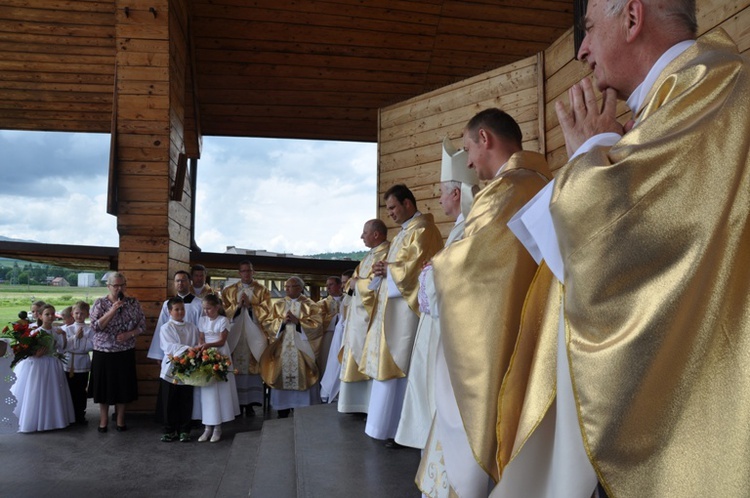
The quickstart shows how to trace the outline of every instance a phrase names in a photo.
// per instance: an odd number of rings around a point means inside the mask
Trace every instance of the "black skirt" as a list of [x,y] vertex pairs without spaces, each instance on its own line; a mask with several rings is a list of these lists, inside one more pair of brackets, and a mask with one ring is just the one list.
[[138,390],[135,359],[135,348],[120,352],[111,352],[93,351],[90,383],[89,384],[89,393],[93,398],[94,402],[111,405],[135,401],[138,397]]

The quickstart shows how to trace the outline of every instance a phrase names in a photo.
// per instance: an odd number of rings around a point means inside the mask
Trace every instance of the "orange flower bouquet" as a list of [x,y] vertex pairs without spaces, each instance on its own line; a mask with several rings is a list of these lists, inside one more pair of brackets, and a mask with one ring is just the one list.
[[230,371],[231,359],[227,356],[223,355],[215,348],[209,348],[202,351],[191,348],[182,354],[177,356],[171,356],[167,357],[172,365],[171,375],[175,380],[175,382],[199,387],[207,385],[218,380],[227,381],[227,376]]

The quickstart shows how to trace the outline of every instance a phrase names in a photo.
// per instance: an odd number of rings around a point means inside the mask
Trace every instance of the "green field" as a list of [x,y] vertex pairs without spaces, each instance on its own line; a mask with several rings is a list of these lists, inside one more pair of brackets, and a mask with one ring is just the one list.
[[42,300],[55,306],[58,312],[63,308],[72,305],[77,301],[83,300],[91,304],[99,297],[104,296],[107,291],[107,287],[56,287],[37,285],[9,285],[1,284],[0,289],[0,329],[10,322],[16,321],[18,312],[24,310],[28,312],[33,301]]

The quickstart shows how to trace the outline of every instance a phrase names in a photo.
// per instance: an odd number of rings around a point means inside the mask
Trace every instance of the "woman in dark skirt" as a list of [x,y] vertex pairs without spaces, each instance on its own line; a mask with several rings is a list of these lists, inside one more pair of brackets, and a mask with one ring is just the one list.
[[96,300],[91,311],[91,323],[94,334],[94,346],[90,384],[90,393],[93,397],[94,402],[99,403],[100,413],[99,432],[107,432],[109,405],[115,405],[117,416],[116,422],[118,431],[126,431],[125,416],[125,404],[138,399],[135,360],[135,337],[145,331],[145,317],[140,304],[136,299],[125,295],[126,281],[124,275],[118,272],[112,272],[107,279],[108,295]]

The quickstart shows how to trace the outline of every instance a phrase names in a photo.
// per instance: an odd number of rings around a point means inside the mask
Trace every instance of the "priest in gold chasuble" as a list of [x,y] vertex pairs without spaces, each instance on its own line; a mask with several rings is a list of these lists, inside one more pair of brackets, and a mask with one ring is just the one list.
[[271,343],[261,357],[261,375],[265,383],[272,388],[270,401],[272,407],[278,411],[280,419],[288,416],[290,409],[319,403],[319,374],[315,359],[316,355],[311,342],[319,337],[322,320],[320,310],[314,301],[303,295],[304,283],[299,277],[292,277],[285,282],[286,298],[274,302],[267,320],[263,325],[272,338]]
[[[496,496],[519,496],[518,492],[532,490],[538,496],[590,497],[592,492],[613,497],[673,496],[745,496],[750,488],[750,441],[747,418],[750,407],[750,271],[745,261],[750,240],[750,65],[722,29],[695,40],[695,10],[684,11],[684,3],[665,1],[662,10],[642,9],[635,0],[618,13],[600,1],[590,1],[587,12],[588,31],[578,57],[592,66],[598,88],[605,93],[603,107],[596,103],[591,82],[586,80],[570,89],[571,107],[557,105],[571,159],[555,180],[553,188],[528,208],[541,223],[526,219],[532,249],[542,255],[564,288],[558,335],[557,403],[506,465]],[[578,453],[591,469],[579,482],[573,482],[564,464]],[[615,96],[626,98],[635,118],[623,128],[615,119]],[[556,451],[559,434],[575,435],[578,448],[561,455]],[[547,457],[538,451],[544,438],[550,440]],[[552,231],[558,244],[542,242]],[[540,465],[551,470],[549,477],[539,472]]]
[[431,214],[422,214],[417,210],[416,201],[411,191],[405,185],[394,185],[385,194],[386,207],[391,218],[403,228],[392,240],[387,258],[373,265],[373,273],[380,280],[375,311],[368,330],[362,357],[359,363],[360,371],[373,379],[365,433],[376,439],[393,439],[397,429],[405,392],[406,382],[419,315],[417,294],[419,289],[418,277],[424,264],[443,246],[442,237]]
[[221,293],[222,304],[231,325],[227,341],[231,351],[237,387],[239,403],[247,416],[252,416],[254,412],[252,405],[260,406],[263,402],[263,384],[260,377],[259,360],[270,340],[261,325],[267,317],[271,306],[270,292],[253,278],[254,271],[251,261],[245,260],[239,263],[240,281],[224,288]]
[[367,413],[372,383],[370,378],[359,371],[359,362],[362,356],[368,328],[373,316],[378,288],[372,286],[374,276],[372,270],[374,264],[382,260],[387,256],[390,244],[387,240],[387,227],[380,219],[373,219],[365,222],[361,239],[370,250],[357,267],[349,283],[347,312],[341,350],[339,351],[341,362],[341,383],[337,410],[343,413]]
[[417,476],[417,485],[428,496],[486,497],[497,477],[495,458],[497,447],[495,435],[498,394],[517,336],[523,302],[537,267],[535,262],[506,226],[511,217],[545,185],[551,177],[545,158],[537,153],[522,150],[522,134],[519,126],[512,117],[499,109],[486,109],[472,118],[464,130],[464,147],[468,154],[468,166],[476,170],[480,179],[490,181],[476,196],[466,221],[463,239],[454,243],[433,258],[433,271],[437,292],[441,331],[436,368],[436,416]]

